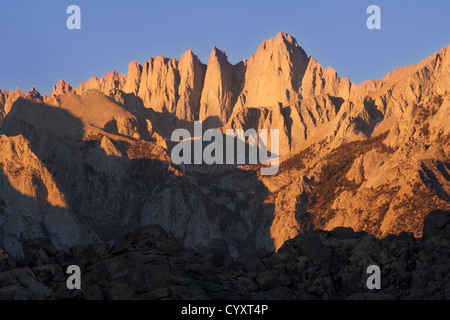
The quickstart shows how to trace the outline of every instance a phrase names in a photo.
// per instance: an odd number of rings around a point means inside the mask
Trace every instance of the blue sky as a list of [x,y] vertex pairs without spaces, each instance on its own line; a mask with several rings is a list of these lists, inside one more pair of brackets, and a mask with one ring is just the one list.
[[[182,53],[191,48],[203,63],[207,63],[213,45],[226,52],[231,63],[236,63],[253,55],[260,43],[282,31],[291,34],[309,55],[314,56],[323,67],[331,66],[343,77],[349,76],[351,81],[357,83],[370,79],[379,79],[399,66],[414,64],[450,44],[450,0],[409,1],[403,0],[367,0],[267,1],[145,1],[136,0],[120,1],[50,0],[30,1],[17,0],[0,3],[0,89],[14,90],[16,86],[27,92],[34,84],[41,93],[50,93],[54,84],[63,78],[75,87],[92,76],[100,77],[113,70],[126,74],[129,62],[135,60],[142,64],[151,56],[162,55],[179,59]],[[373,3],[381,8],[382,30],[368,30],[366,26],[366,9]],[[81,30],[67,30],[66,25],[66,9],[71,3],[81,7]]]

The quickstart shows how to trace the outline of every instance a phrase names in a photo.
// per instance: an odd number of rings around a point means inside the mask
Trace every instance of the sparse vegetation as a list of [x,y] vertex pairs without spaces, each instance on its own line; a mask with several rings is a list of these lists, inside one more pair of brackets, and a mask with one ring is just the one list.
[[305,165],[304,160],[315,156],[312,145],[304,150],[290,157],[286,160],[281,163],[277,175],[278,175],[283,172],[294,170],[301,170],[305,168]]
[[440,107],[442,106],[444,100],[442,95],[435,95],[432,100],[432,103],[439,108]]
[[162,149],[153,143],[146,141],[135,141],[128,145],[127,150],[128,157],[133,160],[136,159],[159,159],[164,156],[164,160],[169,161],[166,155],[162,150]]
[[[422,230],[423,222],[424,218],[431,210],[442,209],[446,210],[450,209],[450,203],[441,198],[435,190],[431,189],[420,183],[416,183],[413,188],[413,193],[414,197],[403,198],[403,199],[394,205],[393,209],[398,212],[397,219],[393,222],[396,224],[392,227],[399,232],[402,231],[407,231]],[[416,236],[421,236],[421,234],[416,234]]]
[[18,166],[14,165],[11,161],[6,164],[6,168],[4,168],[11,176],[15,177],[19,177],[25,171],[25,167],[24,166],[19,164]]
[[147,159],[152,158],[152,147],[149,142],[141,141],[136,141],[129,145],[129,147],[127,151],[128,153],[128,157],[131,159]]
[[101,141],[103,139],[104,135],[100,133],[95,133],[97,134],[92,133],[83,138],[83,141]]
[[350,191],[354,193],[360,187],[363,182],[357,183],[349,180],[345,177],[356,159],[363,154],[375,149],[381,152],[390,153],[396,152],[393,148],[386,146],[383,142],[390,132],[386,132],[378,136],[365,140],[346,143],[332,151],[325,159],[326,163],[322,168],[315,186],[315,190],[311,197],[311,201],[308,205],[308,210],[310,210],[317,221],[316,222],[319,226],[333,217],[335,213],[330,207],[339,194],[344,191]]
[[443,96],[437,95],[436,95],[432,98],[431,99],[431,103],[428,105],[421,105],[419,106],[415,121],[415,125],[423,123],[431,116],[434,116],[437,112],[441,106],[443,102]]
[[429,128],[430,124],[429,123],[425,123],[420,129],[420,131],[424,137],[425,136],[428,137],[429,135]]

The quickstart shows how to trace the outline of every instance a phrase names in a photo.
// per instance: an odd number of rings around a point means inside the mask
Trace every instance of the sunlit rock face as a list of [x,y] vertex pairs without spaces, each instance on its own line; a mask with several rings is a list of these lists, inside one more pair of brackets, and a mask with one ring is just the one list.
[[[58,82],[49,96],[43,96],[33,88],[29,92],[0,90],[0,247],[14,255],[22,255],[21,243],[28,238],[48,236],[58,248],[98,240],[119,242],[128,228],[156,224],[171,232],[188,248],[200,248],[219,238],[228,243],[232,257],[247,256],[261,248],[276,250],[288,240],[311,229],[333,229],[342,225],[380,237],[405,231],[421,236],[425,216],[433,209],[450,209],[449,110],[450,66],[449,47],[443,49],[415,65],[399,68],[379,80],[370,80],[357,86],[307,55],[292,36],[281,32],[274,38],[264,41],[250,58],[234,65],[229,62],[224,51],[214,47],[206,65],[189,49],[178,60],[158,56],[143,62],[130,62],[127,75],[110,72],[102,78],[92,78],[75,88],[63,80]],[[172,132],[178,128],[193,129],[193,122],[203,121],[203,129],[216,128],[225,133],[227,129],[278,130],[281,164],[277,175],[261,176],[260,166],[212,165],[174,165],[171,160]]]

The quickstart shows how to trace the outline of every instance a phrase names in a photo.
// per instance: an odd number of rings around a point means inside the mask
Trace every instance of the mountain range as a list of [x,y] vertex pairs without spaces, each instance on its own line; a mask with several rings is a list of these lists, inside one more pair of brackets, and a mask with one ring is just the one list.
[[[233,257],[246,257],[260,249],[277,250],[288,240],[314,229],[332,230],[337,227],[349,227],[356,231],[365,231],[380,238],[406,231],[420,238],[426,214],[435,209],[450,210],[450,45],[415,65],[398,68],[381,79],[354,84],[347,78],[341,79],[333,68],[324,68],[303,50],[290,34],[280,33],[275,37],[263,42],[250,58],[234,65],[229,62],[224,51],[214,47],[205,66],[190,49],[178,60],[158,56],[142,63],[130,62],[127,76],[112,71],[102,78],[93,77],[74,88],[62,79],[50,95],[42,95],[33,87],[30,92],[0,90],[0,247],[13,256],[23,256],[22,243],[29,239],[48,237],[57,248],[99,241],[119,241],[129,229],[155,224],[162,226],[188,248],[201,248],[220,238],[226,242]],[[275,176],[261,176],[258,165],[176,165],[171,162],[171,134],[177,127],[192,130],[194,121],[202,121],[204,129],[279,129],[281,166]]]

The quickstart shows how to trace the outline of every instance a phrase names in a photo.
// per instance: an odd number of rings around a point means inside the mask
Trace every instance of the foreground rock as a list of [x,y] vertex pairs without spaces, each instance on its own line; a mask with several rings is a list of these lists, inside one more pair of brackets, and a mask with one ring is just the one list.
[[[3,254],[0,258],[0,299],[225,299],[441,299],[450,299],[450,211],[434,211],[425,220],[424,238],[415,238],[409,233],[379,239],[364,232],[354,232],[348,228],[337,228],[331,231],[318,230],[300,235],[286,242],[276,253],[261,250],[246,261],[235,261],[230,257],[227,245],[221,240],[213,241],[212,246],[195,252],[186,249],[170,234],[155,224],[138,230],[130,230],[118,248],[111,242],[77,246],[57,251],[50,242],[44,238],[28,241],[23,245],[24,259],[16,260]],[[66,268],[75,263],[82,270],[82,289],[69,291],[66,286]],[[381,268],[381,290],[366,289],[367,267],[374,264]]]

